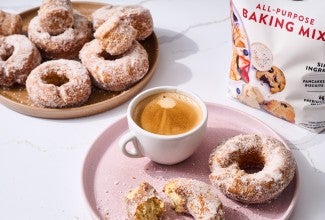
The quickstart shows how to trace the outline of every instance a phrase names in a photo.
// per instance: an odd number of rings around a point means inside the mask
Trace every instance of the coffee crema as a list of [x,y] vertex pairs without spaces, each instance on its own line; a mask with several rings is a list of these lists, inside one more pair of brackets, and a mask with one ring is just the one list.
[[152,133],[163,135],[175,135],[183,133],[189,131],[199,124],[202,119],[202,111],[199,105],[191,98],[185,95],[175,92],[162,92],[146,97],[136,105],[133,111],[132,117],[135,122],[143,129]]

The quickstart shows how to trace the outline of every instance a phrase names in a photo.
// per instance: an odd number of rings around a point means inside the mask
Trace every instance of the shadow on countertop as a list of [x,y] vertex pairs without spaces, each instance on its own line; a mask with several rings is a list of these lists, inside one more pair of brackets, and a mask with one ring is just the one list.
[[190,68],[178,61],[192,55],[197,53],[199,51],[198,46],[193,40],[181,33],[172,31],[167,29],[155,28],[155,33],[158,39],[159,46],[159,50],[158,65],[155,73],[152,78],[147,87],[152,87],[164,85],[175,86],[188,82],[192,77],[192,73]]

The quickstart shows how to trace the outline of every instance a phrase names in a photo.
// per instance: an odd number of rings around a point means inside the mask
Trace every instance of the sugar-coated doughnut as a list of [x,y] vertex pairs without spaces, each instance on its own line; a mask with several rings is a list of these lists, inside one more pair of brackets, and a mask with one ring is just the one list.
[[129,50],[125,53],[119,56],[114,57],[107,54],[101,46],[98,40],[96,38],[90,42],[86,43],[82,49],[81,49],[79,57],[90,73],[96,86],[105,90],[114,91],[120,91],[124,90],[128,88],[138,81],[143,78],[148,71],[149,65],[148,55],[146,51],[143,47],[139,42],[135,41]]
[[144,220],[156,220],[160,219],[163,214],[165,210],[165,205],[164,201],[159,198],[156,190],[148,182],[143,182],[136,188],[129,191],[125,197],[126,208],[127,214],[127,219]]
[[21,16],[17,14],[13,14],[0,10],[0,35],[9,36],[7,35],[20,34],[22,33],[22,20]]
[[220,145],[216,147],[210,156],[209,163],[211,173],[209,177],[212,184],[217,187],[227,196],[243,203],[262,203],[275,198],[286,188],[294,177],[296,166],[295,160],[290,150],[280,141],[272,137],[251,134],[245,135],[238,135],[229,139]]
[[96,10],[91,14],[91,20],[93,24],[93,28],[96,30],[106,21],[111,17],[115,17],[115,12],[117,12],[119,11],[115,9],[118,7],[110,4],[108,4]]
[[117,16],[124,20],[137,30],[137,35],[136,40],[143,40],[149,36],[150,36],[153,31],[153,20],[151,14],[149,10],[139,5],[129,5],[123,6],[119,5],[115,6],[111,5],[108,5],[98,9],[92,14],[92,18],[93,24],[95,29],[98,29],[104,22],[113,18]]
[[57,35],[62,33],[68,28],[72,28],[74,24],[73,10],[72,5],[70,0],[43,0],[39,10],[38,13],[39,18],[39,22],[42,28],[51,35]]
[[38,106],[43,107],[58,108],[76,106],[83,104],[88,99],[91,92],[91,81],[87,70],[79,61],[60,59],[45,62],[34,69],[28,77],[26,83],[26,89],[31,100]]
[[101,45],[109,54],[114,55],[118,55],[122,54],[128,50],[136,39],[137,31],[130,25],[119,17],[117,15],[111,19],[105,22],[95,31],[94,35],[96,39],[98,39]]
[[26,36],[22,35],[11,35],[9,36],[0,36],[0,85],[5,86],[11,86],[16,83],[21,84],[25,84],[26,79],[32,70],[41,63],[41,55],[36,47]]
[[77,59],[80,50],[84,44],[92,39],[92,30],[91,23],[87,19],[87,18],[77,13],[74,13],[74,24],[72,28],[68,28],[62,33],[58,35],[50,35],[47,31],[43,29],[40,23],[40,17],[38,16],[34,17],[30,22],[28,28],[28,36],[31,40],[38,47],[42,54],[45,59],[58,59],[62,58],[67,59]]
[[143,40],[145,39],[152,34],[153,30],[153,20],[150,12],[149,9],[143,7],[139,5],[130,5],[122,7],[122,18],[123,18],[129,22],[138,32],[137,36],[137,40]]
[[170,180],[166,182],[164,186],[163,191],[167,196],[171,202],[171,207],[178,213],[190,214],[196,219],[207,219],[220,220],[224,219],[224,213],[223,206],[214,188],[206,183],[194,179],[182,178],[176,178]]

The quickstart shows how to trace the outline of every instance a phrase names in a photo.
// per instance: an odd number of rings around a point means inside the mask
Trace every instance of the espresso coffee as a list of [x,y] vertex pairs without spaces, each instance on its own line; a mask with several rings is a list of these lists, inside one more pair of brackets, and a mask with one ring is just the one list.
[[202,111],[199,105],[191,98],[179,93],[173,92],[162,92],[150,96],[145,98],[136,105],[133,111],[132,117],[135,122],[143,129],[152,133],[163,135],[175,135],[187,132],[197,126],[202,119]]

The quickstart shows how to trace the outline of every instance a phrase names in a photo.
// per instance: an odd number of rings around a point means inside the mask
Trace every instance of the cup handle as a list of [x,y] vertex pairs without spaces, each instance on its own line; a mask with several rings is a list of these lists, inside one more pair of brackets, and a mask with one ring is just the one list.
[[[119,145],[124,155],[125,155],[131,158],[137,158],[144,157],[140,150],[138,141],[134,134],[132,132],[128,132],[121,137],[119,141]],[[133,148],[129,149],[126,147],[129,142],[132,142],[133,146]]]

